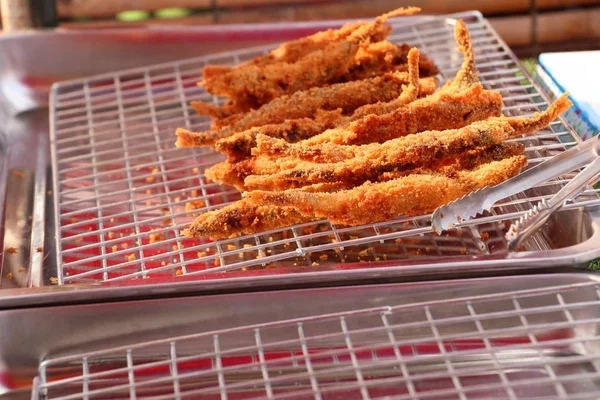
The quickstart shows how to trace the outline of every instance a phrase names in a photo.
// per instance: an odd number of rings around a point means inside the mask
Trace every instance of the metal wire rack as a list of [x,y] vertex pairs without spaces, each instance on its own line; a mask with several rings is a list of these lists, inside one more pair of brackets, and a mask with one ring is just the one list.
[[104,398],[176,398],[239,399],[243,398],[296,399],[452,399],[501,398],[587,399],[600,397],[600,362],[598,330],[600,326],[600,285],[595,280],[564,285],[550,285],[515,291],[501,291],[494,285],[488,295],[453,297],[451,289],[432,301],[400,304],[285,320],[169,338],[127,346],[49,359],[41,363],[34,387],[34,397],[47,399]]
[[[267,47],[208,56],[56,84],[51,93],[52,160],[54,173],[58,277],[58,284],[201,275],[234,270],[285,268],[298,271],[333,264],[458,255],[491,254],[505,250],[504,233],[507,223],[518,217],[536,201],[552,196],[571,176],[565,176],[503,201],[485,216],[463,224],[463,228],[440,236],[432,234],[428,216],[406,218],[354,228],[336,227],[324,220],[265,233],[215,242],[183,238],[179,232],[199,213],[214,209],[239,198],[237,190],[207,181],[202,173],[206,168],[222,160],[222,156],[206,149],[179,149],[174,147],[174,130],[180,126],[196,130],[207,129],[209,121],[195,114],[188,103],[192,100],[220,102],[195,84],[201,79],[201,68],[210,63],[235,64],[264,53]],[[472,35],[481,79],[485,86],[503,94],[506,115],[527,115],[548,106],[535,85],[527,78],[510,51],[479,13],[470,12],[447,17],[436,17],[412,24],[394,20],[391,41],[417,46],[440,66],[442,80],[452,79],[462,60],[453,38],[453,23],[456,18],[464,18]],[[526,145],[530,166],[562,151],[579,140],[570,128],[557,120],[548,128],[527,139],[518,139]],[[590,189],[567,205],[565,209],[600,203],[596,191]],[[527,244],[527,250],[544,250],[554,248],[547,234],[542,231]]]

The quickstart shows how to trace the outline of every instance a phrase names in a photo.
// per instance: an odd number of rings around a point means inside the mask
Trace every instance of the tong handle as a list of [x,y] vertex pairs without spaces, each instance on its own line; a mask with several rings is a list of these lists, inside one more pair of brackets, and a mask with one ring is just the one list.
[[600,154],[600,134],[563,152],[531,168],[509,180],[491,188],[489,195],[493,198],[494,203],[502,199],[528,189],[534,186],[566,173],[570,172],[591,162]]
[[581,192],[589,183],[593,182],[600,171],[600,154],[596,159],[583,170],[554,196],[549,200],[542,200],[509,228],[506,236],[509,251],[516,251],[520,245],[545,223],[552,213],[562,206],[566,200],[573,197]]

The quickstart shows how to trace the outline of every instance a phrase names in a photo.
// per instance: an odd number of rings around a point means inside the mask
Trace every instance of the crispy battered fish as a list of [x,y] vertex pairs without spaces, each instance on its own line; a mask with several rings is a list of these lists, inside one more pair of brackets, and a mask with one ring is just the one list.
[[371,23],[364,22],[341,28],[338,32],[323,33],[301,40],[289,43],[275,50],[265,57],[233,68],[229,71],[212,77],[201,82],[208,92],[236,99],[247,99],[263,104],[279,96],[334,82],[347,74],[355,63],[355,57],[360,48],[382,40],[390,33],[390,27],[385,25],[389,18],[404,15],[411,15],[421,10],[413,7],[398,9],[378,17]]
[[[288,96],[282,96],[263,106],[258,110],[249,112],[236,122],[222,129],[198,133],[192,132],[181,128],[176,131],[178,138],[176,145],[180,147],[187,143],[192,143],[197,146],[213,145],[217,140],[238,132],[254,127],[268,124],[281,123],[288,119],[309,118],[314,118],[318,110],[335,110],[340,108],[344,114],[350,114],[361,106],[379,101],[390,101],[400,96],[403,87],[408,81],[408,74],[404,72],[392,72],[382,76],[363,80],[337,84],[325,87],[312,88],[306,91],[300,91]],[[433,78],[423,78],[424,86],[431,87]]]
[[[280,228],[318,219],[310,215],[306,216],[301,214],[292,207],[281,207],[268,205],[256,207],[243,199],[223,208],[205,213],[200,216],[190,225],[189,229],[182,231],[186,236],[199,238],[208,237],[214,240],[245,234],[251,234]],[[465,169],[472,169],[483,164],[522,154],[523,146],[516,143],[507,143],[502,145],[485,148],[479,148],[461,154],[456,158],[447,160],[437,168],[431,169],[419,169],[408,172],[426,174],[439,173],[452,175],[456,170]],[[333,192],[346,189],[352,189],[350,185],[340,182],[317,184],[301,189],[306,192]],[[387,181],[406,176],[407,172],[384,174],[382,180]]]
[[475,190],[498,184],[518,174],[523,167],[527,165],[526,156],[516,156],[503,160],[483,165],[472,171],[457,171],[452,174],[414,174],[385,182],[375,183],[367,182],[355,188],[331,193],[310,193],[302,190],[292,189],[281,192],[257,191],[244,193],[244,200],[261,207],[268,205],[291,208],[311,218],[326,218],[332,223],[353,226],[379,222],[402,216],[422,215],[431,212],[440,206],[463,196]]
[[432,79],[429,86],[422,85],[426,80],[419,81],[419,74],[418,67],[420,55],[417,49],[413,47],[408,54],[408,85],[404,87],[399,97],[389,102],[380,102],[363,106],[354,111],[351,116],[343,115],[341,108],[333,112],[318,110],[315,119],[306,118],[286,121],[280,124],[270,124],[240,132],[216,142],[215,147],[218,151],[227,154],[230,161],[235,161],[245,159],[251,155],[251,150],[256,144],[256,135],[260,133],[271,137],[282,138],[291,143],[312,137],[326,130],[360,118],[367,114],[373,114],[377,115],[385,113],[416,100],[419,95],[430,95],[435,89],[436,82]]
[[310,118],[306,118],[287,120],[279,124],[269,124],[258,127],[251,128],[247,130],[233,134],[232,136],[221,139],[214,144],[216,150],[227,155],[229,161],[234,162],[243,160],[250,157],[252,148],[256,146],[256,135],[259,133],[270,137],[281,138],[291,143],[306,139],[316,135],[327,129],[335,127],[344,121],[346,117],[342,113],[342,109],[330,111],[318,111],[315,119]]
[[190,224],[189,228],[182,231],[183,235],[196,238],[208,237],[214,240],[235,236],[246,233],[262,232],[296,224],[310,222],[315,218],[305,216],[296,211],[291,207],[287,207],[255,206],[244,200],[241,200],[217,210],[208,212],[203,214],[198,217]]
[[459,128],[474,122],[494,116],[500,116],[503,104],[501,95],[496,92],[485,90],[479,81],[476,71],[472,44],[466,26],[462,20],[458,20],[455,27],[455,38],[465,59],[454,80],[448,83],[432,95],[415,101],[386,114],[378,115],[368,115],[347,125],[325,131],[321,134],[301,142],[305,145],[314,145],[324,143],[349,144],[363,144],[375,142],[381,142],[414,133],[430,130],[437,130]]
[[[399,71],[408,71],[410,66],[407,60],[411,47],[406,44],[398,45],[385,41],[370,44],[370,45],[362,51],[363,55],[357,55],[356,63],[347,74],[334,83],[346,82],[366,79],[382,75],[388,72]],[[241,99],[233,99],[221,107],[199,101],[192,101],[191,105],[199,115],[206,115],[214,118],[213,128],[220,128],[228,125],[240,119],[246,112],[261,107],[259,103]],[[433,62],[425,55],[421,55],[415,65],[421,77],[433,77],[440,72]],[[433,89],[428,94],[433,93]]]
[[332,144],[323,144],[319,146],[304,146],[299,143],[290,144],[282,140],[258,135],[257,141],[259,153],[278,154],[284,155],[284,160],[291,159],[311,160],[311,163],[301,163],[290,169],[281,168],[281,172],[269,175],[257,175],[249,176],[245,179],[244,186],[250,189],[278,190],[291,188],[319,182],[340,181],[357,184],[375,180],[383,173],[416,168],[460,153],[476,147],[497,145],[509,138],[532,133],[546,126],[572,105],[566,92],[545,111],[530,117],[499,117],[477,122],[463,128],[443,131],[429,131],[387,141],[382,144],[375,143],[361,146],[344,146]]

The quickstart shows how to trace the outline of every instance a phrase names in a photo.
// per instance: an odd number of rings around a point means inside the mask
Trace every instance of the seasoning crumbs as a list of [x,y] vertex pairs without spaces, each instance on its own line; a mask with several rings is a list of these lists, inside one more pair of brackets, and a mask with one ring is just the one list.
[[153,233],[149,235],[149,243],[153,244],[164,240],[165,238],[163,234],[161,233]]
[[134,254],[129,254],[128,256],[127,254],[127,259],[128,261],[132,261],[136,260],[136,258]]
[[21,178],[25,177],[25,173],[23,171],[17,170],[12,171],[12,173],[13,177]]
[[21,266],[21,267],[18,268],[18,272],[22,273],[26,271],[26,268]]
[[12,280],[13,276],[14,275],[10,272],[9,272],[5,275],[8,280]]
[[18,253],[18,249],[14,247],[10,247],[6,249],[6,252],[11,254]]
[[54,277],[50,277],[49,280],[51,284],[58,284],[58,278]]
[[205,201],[201,200],[197,200],[199,201],[190,201],[185,203],[185,209],[186,211],[190,211],[205,207],[206,205]]

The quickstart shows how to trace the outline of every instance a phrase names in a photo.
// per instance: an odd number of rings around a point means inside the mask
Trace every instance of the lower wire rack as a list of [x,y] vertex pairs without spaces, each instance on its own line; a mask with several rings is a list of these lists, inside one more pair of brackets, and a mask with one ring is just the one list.
[[[502,291],[496,283],[490,286],[489,294],[459,297],[450,287],[436,287],[431,301],[383,305],[377,307],[263,323],[177,337],[170,337],[134,345],[48,359],[41,364],[34,385],[34,398],[45,399],[139,398],[166,399],[174,398],[237,399],[263,398],[276,399],[452,399],[502,398],[587,399],[600,397],[600,361],[598,329],[600,325],[600,285],[594,280],[560,285],[543,285],[516,291]],[[468,285],[478,285],[477,279]]]
[[[462,228],[440,236],[433,235],[428,216],[406,218],[354,228],[336,227],[324,220],[260,234],[219,241],[193,240],[182,237],[180,231],[199,213],[218,208],[241,197],[236,190],[208,182],[202,173],[205,169],[222,160],[222,156],[206,149],[180,149],[174,147],[174,131],[179,126],[202,131],[210,126],[207,119],[196,115],[189,105],[192,100],[220,102],[195,84],[202,79],[201,68],[208,64],[236,64],[268,51],[264,48],[203,57],[56,84],[51,94],[51,114],[52,150],[55,196],[58,284],[156,278],[160,279],[232,271],[283,268],[295,271],[352,263],[472,255],[492,254],[506,250],[504,234],[509,224],[541,199],[548,198],[558,191],[573,175],[565,176],[498,203],[489,214],[463,224]],[[523,75],[523,71],[510,51],[479,13],[470,12],[446,17],[436,17],[412,24],[399,20],[394,23],[390,41],[415,45],[440,67],[442,81],[453,78],[462,61],[453,38],[453,23],[458,18],[464,19],[472,36],[480,78],[485,87],[501,92],[506,116],[529,115],[545,108],[547,104],[535,85]],[[530,165],[536,165],[579,141],[575,133],[559,120],[527,139],[516,139],[524,144]],[[543,229],[524,250],[546,250],[558,247]],[[597,190],[589,189],[568,204],[565,209],[600,203]]]

